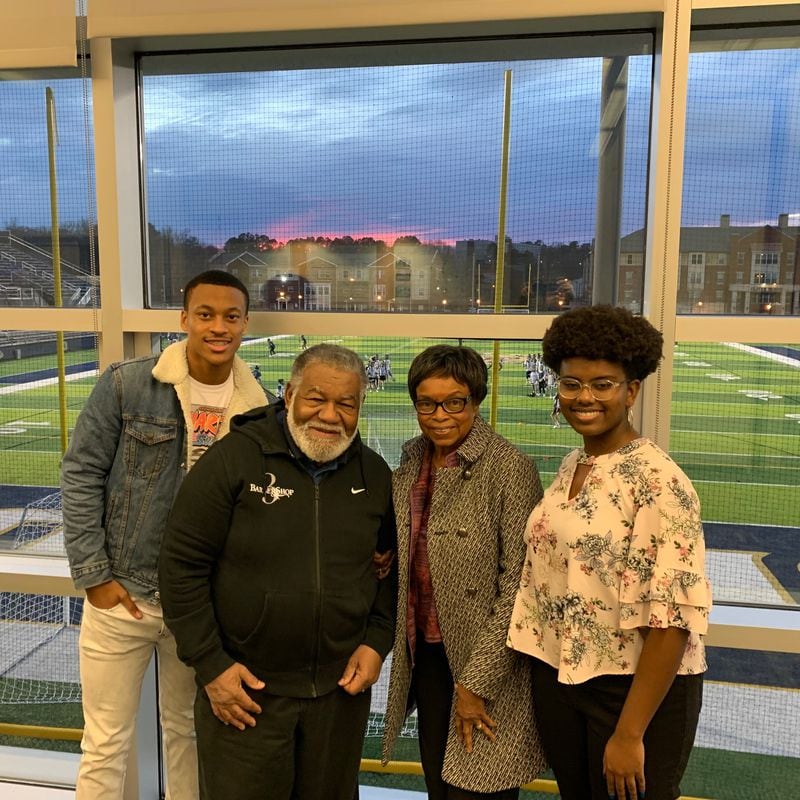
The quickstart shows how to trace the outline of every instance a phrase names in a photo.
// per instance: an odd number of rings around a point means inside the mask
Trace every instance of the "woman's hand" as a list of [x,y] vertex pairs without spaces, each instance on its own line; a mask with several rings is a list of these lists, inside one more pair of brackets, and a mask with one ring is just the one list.
[[495,741],[496,735],[494,730],[498,724],[486,713],[485,700],[457,682],[455,686],[456,696],[456,729],[460,740],[469,754],[473,750],[473,735],[476,730],[483,734],[491,741]]
[[615,795],[620,800],[635,800],[646,791],[644,772],[645,755],[643,741],[644,734],[653,716],[665,697],[678,671],[689,634],[686,630],[671,627],[662,629],[641,628],[644,642],[632,683],[613,734],[607,743],[603,759],[604,772],[609,796]]
[[376,577],[380,580],[386,577],[390,571],[395,559],[395,554],[393,550],[388,550],[383,553],[379,553],[376,551],[373,555],[373,566],[375,570]]
[[617,730],[608,741],[603,755],[603,768],[606,780],[609,796],[616,795],[617,800],[636,800],[644,795],[645,789],[644,766],[644,746],[642,738],[626,735]]

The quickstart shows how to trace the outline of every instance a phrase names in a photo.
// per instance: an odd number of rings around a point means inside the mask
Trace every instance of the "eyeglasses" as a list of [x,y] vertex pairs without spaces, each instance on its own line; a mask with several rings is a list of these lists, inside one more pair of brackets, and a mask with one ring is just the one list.
[[421,399],[415,400],[413,404],[417,413],[423,415],[430,415],[435,413],[440,405],[448,414],[454,414],[462,412],[471,398],[470,396],[449,398],[439,402],[428,399]]
[[610,400],[614,395],[618,387],[628,381],[614,381],[607,379],[599,379],[584,383],[572,378],[559,378],[557,382],[558,390],[558,394],[565,399],[574,399],[580,396],[584,388],[588,389],[592,397],[598,401],[603,401]]

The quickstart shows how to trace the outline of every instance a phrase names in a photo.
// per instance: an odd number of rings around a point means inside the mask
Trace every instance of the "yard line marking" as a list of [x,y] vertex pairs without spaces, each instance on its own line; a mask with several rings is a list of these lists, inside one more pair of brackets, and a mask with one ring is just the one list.
[[[55,385],[59,380],[58,376],[53,378],[43,379],[23,384],[5,387],[0,387],[0,395],[12,394],[23,391]],[[88,377],[97,376],[98,370],[91,370],[64,376],[66,381],[73,381]]]
[[[722,400],[714,400],[713,405],[718,406],[723,406],[727,408],[734,408],[738,411],[741,411],[742,403],[729,403]],[[763,407],[759,406],[754,403],[747,403],[753,408],[759,408],[763,413],[742,415],[741,419],[764,419],[763,411]],[[716,419],[720,417],[725,418],[723,414],[710,414],[706,413],[705,409],[701,409],[698,413],[702,414],[704,419]],[[671,416],[676,417],[696,417],[698,414],[691,414],[685,411],[677,411]],[[773,408],[776,404],[778,406],[787,405],[787,403],[773,403]],[[708,405],[706,402],[702,405]],[[775,412],[780,414],[780,411]]]
[[[734,485],[738,487],[743,486],[766,487],[793,489],[797,489],[797,484],[779,484],[767,483],[745,482],[740,482],[736,481]],[[707,484],[723,485],[730,486],[732,482],[728,481],[718,481],[699,479],[692,479],[692,483],[696,484],[700,483]],[[782,528],[786,526],[778,526]]]
[[723,345],[757,356],[780,363],[784,365],[796,368],[800,368],[800,362],[796,359],[767,351],[739,343],[731,342],[722,342]]
[[[673,456],[678,453],[688,455],[732,456],[745,458],[750,457],[755,457],[755,454],[751,453],[729,452],[717,452],[701,451],[679,450],[672,449],[669,453]],[[758,458],[785,459],[795,459],[800,458],[800,455],[760,455],[759,453]]]
[[679,429],[673,428],[671,433],[686,433],[695,435],[700,434],[707,434],[731,436],[754,435],[758,437],[777,437],[787,439],[794,438],[794,433],[767,433],[755,432],[748,430],[743,431],[729,430],[720,431],[718,430],[709,430],[704,428],[698,429]]

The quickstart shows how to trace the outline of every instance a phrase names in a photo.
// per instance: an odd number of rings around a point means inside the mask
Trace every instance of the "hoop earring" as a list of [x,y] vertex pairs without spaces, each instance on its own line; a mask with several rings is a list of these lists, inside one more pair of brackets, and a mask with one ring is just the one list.
[[634,423],[634,417],[632,407],[628,407],[627,418],[628,416],[628,421],[630,426],[633,427]]

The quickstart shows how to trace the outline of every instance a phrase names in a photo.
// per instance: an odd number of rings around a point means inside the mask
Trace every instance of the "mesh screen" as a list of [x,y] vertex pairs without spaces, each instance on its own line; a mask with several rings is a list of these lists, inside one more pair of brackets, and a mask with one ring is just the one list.
[[[0,306],[95,308],[99,298],[96,264],[91,88],[78,70],[58,70],[46,80],[19,80],[19,72],[0,82],[0,146],[3,154],[0,187]],[[95,379],[97,365],[96,334],[2,330],[0,338],[0,553],[64,556],[58,475],[63,443]],[[18,593],[1,593],[0,606],[3,645],[0,669],[0,703],[4,722],[69,727],[81,726],[77,646],[80,600]],[[3,743],[52,749],[78,749],[75,744],[2,738]]]
[[[76,703],[80,701],[80,691],[77,652],[78,633],[83,601],[75,598],[4,592],[0,594],[0,624],[3,630],[4,647],[0,669],[0,704]],[[42,718],[39,724],[51,724]]]
[[[672,454],[691,478],[702,499],[708,551],[707,565],[718,601],[796,606],[798,593],[791,498],[798,482],[794,398],[786,389],[796,376],[789,348],[760,348],[729,344],[680,343],[675,350]],[[709,683],[698,740],[683,787],[686,794],[708,797],[748,797],[744,794],[725,794],[728,774],[738,775],[744,764],[756,763],[770,774],[797,770],[791,751],[796,721],[791,687],[786,683],[795,667],[788,661],[762,666],[771,656],[759,651],[733,651],[728,655],[713,647],[709,653]],[[366,365],[375,364],[378,379],[367,394],[360,427],[364,440],[396,467],[403,442],[419,432],[406,387],[407,370],[414,355],[440,340],[413,338],[274,335],[245,339],[239,353],[267,388],[276,393],[279,380],[288,381],[293,360],[303,347],[330,340],[356,350]],[[498,430],[535,459],[545,486],[549,483],[563,456],[580,441],[568,426],[553,427],[552,388],[545,370],[542,386],[529,373],[538,373],[539,341],[500,342]],[[51,495],[38,493],[16,507],[14,534],[6,540],[34,552],[58,542],[58,512]],[[6,601],[7,621],[27,625],[10,629],[22,635],[13,649],[20,663],[37,656],[41,636],[53,632],[52,601],[41,602],[20,596]],[[388,662],[374,691],[364,756],[377,757],[390,667]],[[52,700],[53,689],[47,680],[21,685],[9,671],[4,702],[21,702],[10,693],[41,691],[37,704]],[[409,719],[395,757],[416,760],[416,718]],[[745,726],[734,725],[730,718],[741,702],[757,704],[759,715],[749,714]],[[68,633],[57,636],[48,648],[61,647],[59,659],[75,668],[77,653],[61,642]],[[476,348],[493,367],[493,342],[462,338],[461,343]],[[87,393],[95,378],[86,375],[75,384]],[[481,408],[485,417],[491,412],[491,394]],[[161,336],[163,346],[177,337],[172,334]]]
[[[42,501],[58,487],[60,458],[62,453],[62,434],[70,432],[94,383],[97,373],[96,336],[92,333],[69,333],[64,336],[64,372],[59,372],[56,335],[51,332],[26,332],[0,331],[0,427],[0,472],[2,476],[2,505],[4,509],[15,508],[21,513],[30,505]],[[15,521],[8,519],[0,537],[0,549],[12,533],[16,537],[17,531],[5,527]],[[65,414],[61,414],[63,398]]]
[[[61,77],[46,80],[0,80],[0,140],[3,152],[3,177],[0,186],[0,306],[57,306],[57,290],[54,280],[53,257],[53,205],[57,210],[61,269],[60,284],[63,306],[89,307],[96,302],[97,283],[90,256],[94,235],[92,194],[94,190],[90,94],[79,77]],[[52,97],[52,149],[55,168],[51,183],[48,143],[48,91]],[[76,74],[65,70],[62,75]]]
[[780,47],[737,37],[735,33],[721,46],[695,38],[689,71],[678,306],[681,313],[800,314],[800,267],[798,263],[798,234],[800,230],[800,158],[797,147],[800,113],[797,98],[800,87],[800,51],[797,38],[783,38]]
[[[170,74],[157,55],[142,58],[151,303],[157,306],[175,304],[186,277],[211,264],[234,270],[250,287],[256,306],[270,309],[420,312],[491,309],[497,300],[502,307],[549,312],[592,297],[594,269],[615,272],[615,264],[592,262],[598,201],[620,207],[621,221],[609,234],[613,240],[644,226],[651,55],[503,61],[501,44],[496,61],[216,73],[209,57],[203,74]],[[501,206],[505,71],[512,73],[506,205]],[[600,176],[600,161],[612,158],[613,141],[620,143],[619,186]],[[622,72],[614,95],[603,94],[603,75],[615,65]],[[624,297],[632,307],[641,307],[641,276]],[[505,248],[498,248],[501,226],[506,234]]]
[[[800,275],[798,268],[800,158],[797,149],[800,41],[780,30],[763,30],[755,37],[730,30],[728,39],[693,33],[689,72],[678,296],[678,313],[800,314]],[[717,603],[776,606],[796,611],[799,601],[796,495],[800,482],[800,451],[796,427],[800,418],[800,349],[799,345],[681,342],[676,347],[670,451],[692,480],[702,500],[708,567]],[[704,711],[687,777],[692,779],[691,793],[709,797],[742,798],[792,795],[800,774],[797,693],[797,655],[709,647]]]
[[[800,350],[795,346],[681,342],[675,348],[671,436],[671,454],[691,479],[701,499],[707,554],[707,571],[713,585],[715,602],[757,606],[775,606],[798,611],[799,596],[796,498],[800,479],[800,451],[797,426],[800,421]],[[719,798],[781,797],[800,776],[797,679],[798,655],[711,647],[706,654],[709,668],[698,735],[683,788],[687,794]]]
[[797,606],[800,601],[800,583],[797,570],[797,490],[800,485],[800,441],[797,430],[800,419],[800,350],[795,346],[753,346],[734,343],[680,343],[676,345],[670,453],[689,476],[700,496],[709,552],[708,560],[717,602]]

